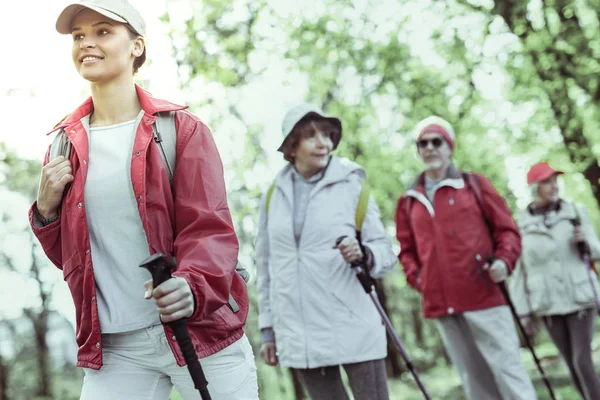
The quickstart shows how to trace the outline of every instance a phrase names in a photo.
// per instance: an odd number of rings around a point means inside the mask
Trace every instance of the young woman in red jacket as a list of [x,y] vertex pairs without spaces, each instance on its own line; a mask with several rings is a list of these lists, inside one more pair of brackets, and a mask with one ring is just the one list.
[[[258,399],[254,355],[243,330],[249,306],[244,280],[234,271],[239,248],[226,199],[222,164],[210,131],[199,119],[179,106],[155,98],[134,83],[134,74],[146,59],[145,24],[139,12],[124,0],[84,0],[64,8],[56,23],[57,32],[72,35],[72,59],[78,73],[89,82],[92,96],[58,125],[73,143],[70,157],[45,158],[37,201],[31,206],[30,219],[33,230],[51,261],[62,270],[75,304],[77,328],[78,364],[85,372],[81,398],[85,400],[106,399],[168,399],[174,385],[186,399],[199,398],[171,329],[161,324],[187,317],[191,339],[207,378],[212,399]],[[161,112],[174,116],[176,165],[171,183],[157,144],[153,142],[153,126]],[[174,255],[178,263],[172,278],[152,289],[149,272],[137,266],[149,256],[158,252]],[[228,307],[230,294],[238,307]]]

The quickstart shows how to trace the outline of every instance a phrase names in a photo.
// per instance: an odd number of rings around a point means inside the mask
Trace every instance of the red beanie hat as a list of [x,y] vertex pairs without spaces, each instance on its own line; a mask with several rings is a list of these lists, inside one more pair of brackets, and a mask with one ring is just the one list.
[[441,135],[447,142],[451,150],[454,150],[455,133],[453,129],[451,124],[447,121],[439,117],[435,116],[431,116],[422,120],[417,124],[415,128],[416,139],[417,143],[423,135],[429,133],[436,133]]

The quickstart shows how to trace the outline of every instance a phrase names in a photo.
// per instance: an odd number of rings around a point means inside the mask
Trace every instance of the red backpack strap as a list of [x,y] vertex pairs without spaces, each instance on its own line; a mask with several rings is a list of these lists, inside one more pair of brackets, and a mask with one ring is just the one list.
[[462,172],[461,174],[466,185],[474,194],[478,203],[483,211],[483,201],[481,189],[481,184],[479,178],[475,173],[471,172]]
[[490,235],[495,248],[495,244],[493,238],[493,228],[490,220],[486,213],[485,209],[483,206],[483,198],[481,188],[481,183],[478,175],[472,172],[462,172],[461,174],[466,185],[474,194],[476,200],[488,229]]

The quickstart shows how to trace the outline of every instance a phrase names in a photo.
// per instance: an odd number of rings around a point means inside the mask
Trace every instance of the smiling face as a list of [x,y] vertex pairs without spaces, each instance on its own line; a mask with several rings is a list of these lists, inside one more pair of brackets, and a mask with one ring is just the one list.
[[73,40],[72,59],[79,74],[88,81],[96,83],[102,83],[117,79],[125,74],[132,75],[134,60],[144,54],[144,42],[142,37],[132,35],[126,25],[112,20],[90,9],[85,9],[75,17],[72,23],[72,36]]
[[437,133],[426,133],[421,136],[418,141],[417,144],[419,155],[426,165],[426,170],[438,170],[450,164],[452,151],[448,143],[443,136]]

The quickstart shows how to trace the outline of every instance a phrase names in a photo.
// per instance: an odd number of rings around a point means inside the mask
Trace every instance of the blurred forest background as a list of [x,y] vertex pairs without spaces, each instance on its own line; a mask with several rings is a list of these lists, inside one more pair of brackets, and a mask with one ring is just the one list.
[[[396,201],[420,170],[411,131],[417,120],[434,113],[452,122],[458,135],[454,160],[461,169],[484,172],[506,198],[514,213],[527,204],[525,171],[541,159],[566,172],[562,182],[562,196],[587,205],[596,228],[600,232],[600,0],[331,0],[284,2],[264,0],[169,0],[187,13],[166,13],[162,19],[169,32],[182,90],[188,105],[212,128],[224,161],[231,208],[241,245],[240,259],[254,273],[253,248],[260,196],[284,164],[277,152],[280,122],[287,104],[269,109],[271,91],[291,89],[343,120],[344,138],[337,153],[363,164],[391,238],[394,234],[393,217]],[[38,296],[28,301],[19,318],[6,318],[0,310],[0,399],[78,399],[82,373],[74,365],[74,334],[72,325],[52,300],[55,286],[65,285],[28,231],[25,212],[36,193],[41,161],[21,158],[15,150],[0,143],[0,198],[21,206],[0,208],[0,270],[24,277]],[[419,295],[407,287],[400,266],[379,283],[379,294],[404,345],[434,399],[464,399],[457,376],[446,355],[434,324],[422,318]],[[266,366],[258,356],[261,337],[257,327],[256,289],[253,282],[249,289],[252,306],[246,328],[257,358],[261,399],[307,399],[288,370]],[[537,349],[561,399],[578,399],[556,350],[543,331],[536,336]],[[390,346],[388,361],[389,383],[393,399],[422,399],[398,353]],[[542,399],[548,398],[529,353],[523,349],[523,356]],[[600,350],[600,340],[595,340],[593,349]]]

